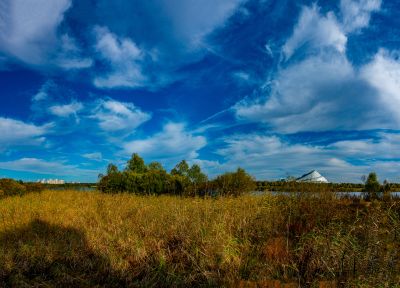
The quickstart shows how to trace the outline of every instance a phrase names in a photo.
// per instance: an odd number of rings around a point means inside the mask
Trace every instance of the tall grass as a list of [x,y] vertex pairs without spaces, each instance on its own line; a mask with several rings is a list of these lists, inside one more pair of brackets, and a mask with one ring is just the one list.
[[247,196],[217,199],[139,196],[125,194],[109,195],[94,192],[58,191],[46,191],[41,193],[12,197],[0,200],[0,286],[21,287],[89,287],[96,286],[119,287],[123,286],[138,287],[303,287],[307,286],[322,287],[393,287],[400,284],[400,203],[395,200],[368,203],[346,199],[338,200],[333,197],[310,194],[293,197],[268,195],[261,197]]

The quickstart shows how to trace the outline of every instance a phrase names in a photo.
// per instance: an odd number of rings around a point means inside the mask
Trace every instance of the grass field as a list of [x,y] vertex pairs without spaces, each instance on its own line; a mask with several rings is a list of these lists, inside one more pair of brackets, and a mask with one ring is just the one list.
[[356,200],[338,200],[328,195],[315,197],[309,194],[303,197],[271,196],[256,197],[252,196],[211,199],[193,198],[137,196],[127,194],[109,195],[93,192],[61,191],[44,191],[0,200],[0,287],[119,287],[123,286],[138,287],[322,287],[400,287],[400,202],[394,200],[367,202]]

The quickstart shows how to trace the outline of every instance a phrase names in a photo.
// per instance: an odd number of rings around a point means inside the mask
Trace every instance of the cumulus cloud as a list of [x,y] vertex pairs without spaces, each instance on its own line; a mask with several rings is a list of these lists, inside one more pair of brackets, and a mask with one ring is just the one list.
[[319,9],[317,5],[313,5],[312,7],[304,7],[300,15],[298,22],[295,27],[292,35],[286,42],[283,47],[283,53],[288,60],[298,48],[305,46],[309,49],[320,50],[329,47],[333,48],[340,52],[344,52],[346,47],[347,39],[346,35],[343,32],[333,12],[328,12],[326,16],[320,15]]
[[340,0],[340,6],[342,17],[342,26],[346,32],[350,32],[358,30],[368,26],[370,21],[371,13],[375,12],[380,10],[382,2],[382,0]]
[[30,0],[26,1],[22,0],[6,0],[2,2],[2,10],[0,30],[0,50],[30,64],[40,65],[49,55],[46,53],[51,53],[57,43],[57,27],[63,21],[64,13],[71,5],[71,0],[57,0],[53,1],[43,0]]
[[94,85],[100,88],[107,88],[124,87],[131,88],[144,86],[147,80],[146,76],[142,73],[142,61],[144,57],[143,53],[131,39],[127,38],[121,38],[111,32],[105,27],[97,27],[94,29],[96,37],[96,43],[95,48],[110,70],[106,76],[99,76],[94,79]]
[[382,100],[382,94],[358,73],[343,55],[330,55],[330,58],[321,56],[312,57],[282,70],[275,76],[275,80],[268,98],[254,100],[245,100],[235,105],[235,113],[240,120],[265,122],[276,130],[287,133],[303,131],[343,130],[387,128],[396,128],[396,123],[392,121],[396,116],[381,112],[391,110],[393,106],[383,105]]
[[45,136],[48,132],[51,127],[51,123],[43,126],[38,126],[30,123],[26,123],[18,120],[8,118],[0,117],[0,151],[4,151],[11,147],[32,146],[36,146],[42,144],[45,140]]
[[116,100],[109,99],[107,100],[100,100],[95,108],[92,113],[94,113],[89,117],[97,120],[100,128],[104,131],[109,132],[114,132],[133,133],[135,129],[144,123],[151,119],[151,114],[144,112],[134,105],[135,104],[116,101]]
[[[277,136],[265,136],[256,134],[236,135],[224,138],[223,145],[217,152],[224,160],[214,168],[214,172],[233,170],[240,166],[244,168],[259,179],[278,179],[290,175],[299,176],[308,171],[314,169],[318,170],[331,181],[344,182],[358,182],[361,176],[372,171],[378,171],[388,177],[392,181],[399,181],[398,169],[400,164],[397,160],[399,156],[399,134],[381,133],[377,139],[338,141],[324,146],[308,144],[291,143]],[[382,158],[376,159],[377,153]]]
[[173,163],[183,159],[190,160],[196,159],[198,156],[198,151],[205,146],[207,142],[205,136],[196,135],[190,131],[187,131],[184,124],[180,123],[169,123],[164,126],[162,131],[148,138],[144,139],[134,140],[126,143],[122,146],[127,154],[138,153],[146,159],[167,159]]
[[[264,85],[260,89],[262,96],[252,99],[248,98],[243,100],[234,106],[236,117],[240,120],[254,122],[263,122],[276,131],[290,133],[302,131],[346,130],[359,129],[377,129],[382,128],[397,129],[399,121],[397,110],[399,98],[395,91],[399,88],[399,62],[384,51],[380,51],[370,63],[360,68],[354,66],[348,59],[345,51],[348,33],[364,27],[368,24],[369,14],[379,9],[380,1],[341,1],[343,23],[338,20],[332,12],[328,12],[325,17],[320,15],[319,8],[315,5],[303,8],[293,33],[282,47],[282,52],[288,59],[299,49],[304,49],[301,57],[286,63],[272,75],[272,79],[268,79],[268,85]],[[363,26],[355,14],[365,20]],[[351,27],[351,19],[347,19],[351,13],[354,22]]]
[[400,64],[399,53],[393,52],[391,55],[388,51],[381,49],[370,63],[362,67],[361,72],[361,78],[368,82],[373,87],[377,90],[379,103],[378,107],[384,107],[385,113],[389,113],[394,122],[393,124],[398,128],[400,124],[400,92]]

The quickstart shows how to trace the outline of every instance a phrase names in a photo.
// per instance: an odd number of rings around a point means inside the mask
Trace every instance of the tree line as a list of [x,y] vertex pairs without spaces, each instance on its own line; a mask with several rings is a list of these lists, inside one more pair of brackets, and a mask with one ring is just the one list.
[[203,173],[199,165],[195,164],[191,166],[184,160],[180,162],[169,172],[158,162],[152,162],[146,165],[143,159],[135,152],[127,163],[125,167],[121,172],[115,164],[108,164],[106,175],[100,174],[98,188],[101,192],[112,193],[126,192],[144,195],[156,195],[167,194],[187,196],[226,195],[230,195],[237,196],[255,190],[256,186],[253,178],[240,167],[234,172],[230,172],[217,176],[214,180],[209,180],[207,175]]

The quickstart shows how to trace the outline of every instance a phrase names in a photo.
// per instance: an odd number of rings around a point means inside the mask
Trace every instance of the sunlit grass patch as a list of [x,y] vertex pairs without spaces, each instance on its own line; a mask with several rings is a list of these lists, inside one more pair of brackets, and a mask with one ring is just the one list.
[[45,192],[11,197],[0,200],[0,284],[12,286],[141,286],[220,286],[263,285],[259,283],[299,283],[303,286],[325,283],[356,283],[373,287],[377,283],[386,283],[392,285],[399,282],[400,269],[399,258],[399,227],[400,203],[395,201],[366,203],[362,201],[338,200],[329,195],[314,197],[310,195],[289,197],[268,195],[260,197],[251,196],[211,198],[160,196],[137,196],[130,194],[104,194],[96,192],[56,191]]

